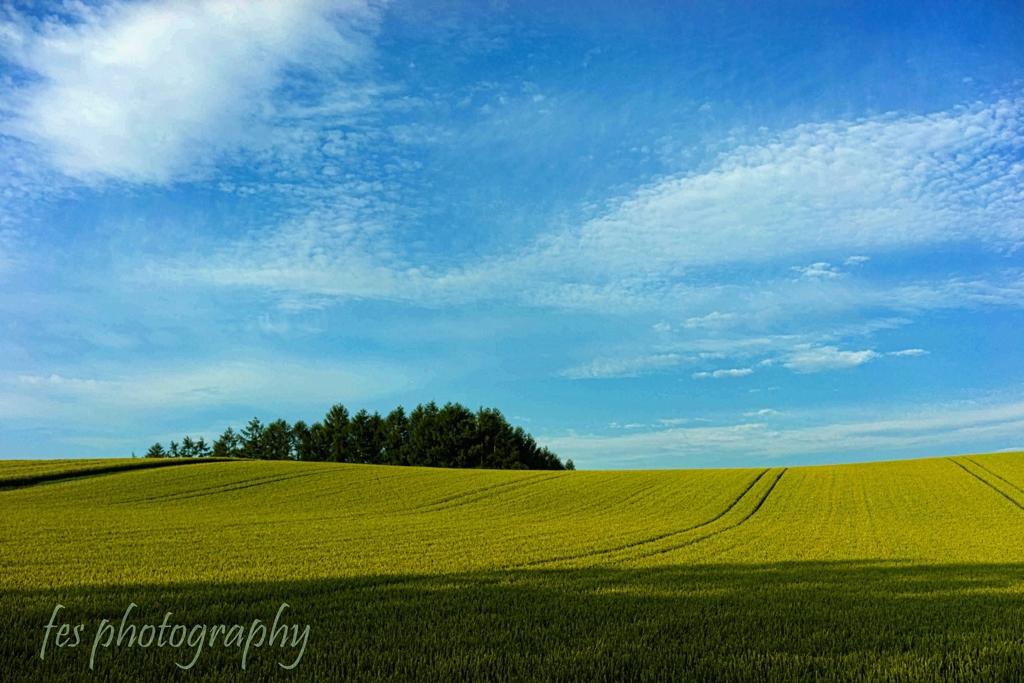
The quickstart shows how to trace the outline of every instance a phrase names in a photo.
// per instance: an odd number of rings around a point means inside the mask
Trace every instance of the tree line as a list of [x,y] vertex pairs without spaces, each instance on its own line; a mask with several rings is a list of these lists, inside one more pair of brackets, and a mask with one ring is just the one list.
[[497,408],[481,408],[475,413],[459,403],[448,403],[440,408],[432,401],[418,405],[408,416],[401,405],[384,417],[377,412],[370,414],[365,408],[353,415],[341,404],[333,406],[322,421],[309,425],[302,421],[290,425],[282,418],[264,425],[257,417],[237,432],[230,427],[210,446],[201,438],[195,440],[185,435],[180,444],[172,441],[168,449],[156,442],[146,454],[147,458],[178,457],[215,457],[465,468],[558,470],[575,468],[571,459],[564,463],[546,447],[539,447],[531,435],[518,426],[513,427]]

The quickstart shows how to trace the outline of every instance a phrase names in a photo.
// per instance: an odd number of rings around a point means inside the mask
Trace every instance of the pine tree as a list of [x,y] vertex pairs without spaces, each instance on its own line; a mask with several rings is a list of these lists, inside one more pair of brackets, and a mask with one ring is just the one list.
[[264,428],[258,418],[254,417],[241,432],[241,440],[240,457],[254,459],[266,459],[263,447],[263,440]]
[[229,426],[218,440],[214,442],[213,449],[213,457],[222,458],[227,458],[240,457],[240,438]]

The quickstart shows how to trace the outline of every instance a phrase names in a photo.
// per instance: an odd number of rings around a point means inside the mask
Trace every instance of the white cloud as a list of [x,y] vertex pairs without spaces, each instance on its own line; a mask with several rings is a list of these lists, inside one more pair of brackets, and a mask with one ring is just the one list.
[[823,346],[801,345],[786,357],[784,366],[797,372],[804,373],[810,373],[833,369],[838,369],[854,367],[870,361],[881,355],[873,350],[853,351],[843,351],[834,346]]
[[699,372],[692,375],[695,378],[708,378],[737,377],[745,376],[753,373],[752,368],[742,368],[740,369],[721,369],[710,372]]
[[360,58],[365,49],[350,23],[368,20],[372,13],[364,0],[294,0],[289,2],[225,0],[160,0],[136,3],[113,2],[97,8],[77,3],[63,5],[72,16],[51,16],[38,22],[18,15],[0,26],[0,51],[39,77],[39,82],[8,94],[16,116],[5,132],[42,145],[62,171],[85,180],[106,178],[165,183],[228,150],[264,142],[253,130],[255,123],[274,111],[269,97],[287,68],[303,62],[335,69]]
[[561,375],[570,379],[587,379],[621,377],[634,377],[643,374],[679,365],[684,359],[677,354],[658,354],[625,359],[597,359],[589,363],[562,371]]
[[902,350],[885,353],[887,354],[885,355],[898,357],[927,355],[929,352],[925,350],[916,348]]
[[1019,271],[1007,277],[969,280],[956,278],[934,283],[920,283],[896,287],[892,289],[873,292],[867,297],[865,303],[883,305],[898,309],[910,310],[958,308],[975,308],[981,306],[1024,306],[1024,276]]
[[842,273],[838,269],[827,262],[818,262],[805,267],[794,266],[790,269],[799,273],[801,277],[813,279],[823,279],[839,277]]
[[[943,305],[943,301],[1021,300],[1022,285],[989,293],[980,283],[962,282],[938,288],[924,284],[884,290],[840,282],[837,269],[822,260],[800,270],[803,276],[790,294],[715,284],[689,284],[685,269],[774,260],[823,252],[880,251],[969,240],[1008,250],[1024,243],[1024,165],[1017,160],[1024,149],[1024,99],[951,110],[927,116],[883,116],[851,122],[801,125],[763,146],[741,147],[721,157],[713,167],[651,184],[615,201],[603,215],[577,226],[539,236],[531,246],[516,252],[435,268],[433,254],[412,254],[378,234],[375,240],[356,239],[345,225],[287,225],[271,238],[258,242],[249,239],[218,251],[203,263],[164,269],[183,279],[319,296],[410,300],[431,305],[504,298],[536,306],[599,310],[630,310],[672,307],[691,310],[743,298],[751,307],[783,309],[792,297],[803,296],[799,304],[850,308],[870,303],[903,307]],[[688,328],[721,326],[733,321],[734,312],[713,308],[714,313],[685,320]],[[866,256],[852,256],[847,263],[862,263]]]
[[761,409],[761,410],[743,413],[743,416],[748,417],[754,417],[776,415],[781,415],[783,414],[773,409]]
[[844,261],[844,265],[849,266],[853,266],[860,265],[870,260],[870,258],[866,256],[850,256]]
[[10,401],[0,401],[0,417],[60,417],[73,415],[77,418],[94,413],[106,413],[110,411],[133,412],[172,407],[179,408],[262,402],[287,403],[331,402],[383,395],[407,388],[417,381],[401,368],[377,363],[353,363],[348,365],[284,362],[230,361],[175,369],[154,369],[133,374],[109,374],[96,378],[79,378],[60,375],[20,375],[0,380],[1,395]]
[[1024,99],[958,109],[927,116],[883,116],[851,122],[801,125],[782,134],[767,145],[740,148],[723,156],[713,169],[655,183],[632,194],[606,215],[558,238],[558,251],[578,254],[610,267],[675,268],[689,266],[776,259],[784,255],[853,248],[880,250],[974,238],[1012,247],[1024,241],[1024,199],[1017,190],[1024,176],[1024,165],[1018,161],[1024,142]]
[[653,325],[653,329],[658,332],[662,333],[671,331],[672,328],[671,325],[663,321],[660,322]]
[[684,324],[686,328],[692,329],[699,328],[709,328],[713,329],[723,327],[735,321],[738,315],[732,313],[721,313],[717,311],[713,312],[702,317],[693,317],[686,319]]
[[919,406],[906,411],[890,410],[899,417],[850,421],[793,427],[770,427],[762,423],[664,429],[619,436],[574,435],[545,440],[545,444],[561,455],[592,467],[616,463],[625,464],[660,458],[666,466],[686,466],[688,461],[674,458],[779,457],[818,454],[836,455],[856,452],[891,453],[914,448],[959,449],[971,450],[983,442],[998,440],[1014,443],[1024,431],[1024,402],[978,406],[974,404]]

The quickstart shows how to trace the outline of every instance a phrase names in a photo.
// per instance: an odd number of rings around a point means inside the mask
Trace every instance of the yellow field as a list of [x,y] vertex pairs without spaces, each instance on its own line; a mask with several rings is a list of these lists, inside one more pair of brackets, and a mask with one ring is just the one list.
[[[268,580],[329,577],[426,574],[533,567],[652,566],[717,562],[740,563],[873,560],[931,563],[1016,562],[1024,551],[1024,492],[1024,458],[1019,453],[836,466],[736,470],[525,472],[458,470],[288,462],[238,461],[118,473],[3,491],[4,518],[0,526],[0,558],[6,586],[33,586],[44,577],[48,585],[132,582]],[[0,471],[25,467],[20,463],[2,463]]]
[[[269,461],[196,462],[103,473],[112,463],[0,463],[0,599],[0,680],[158,680],[178,675],[173,654],[156,650],[103,653],[104,675],[87,669],[87,651],[38,660],[39,634],[57,601],[87,621],[118,615],[132,601],[154,619],[172,604],[176,613],[231,621],[271,612],[284,601],[316,627],[308,658],[294,680],[535,680],[568,681],[667,680],[1016,680],[1024,678],[1024,454],[996,454],[837,466],[720,470],[571,472],[488,471]],[[210,651],[188,680],[214,682],[260,680],[277,672],[269,658],[242,672],[232,651]],[[26,476],[69,478],[26,485]]]

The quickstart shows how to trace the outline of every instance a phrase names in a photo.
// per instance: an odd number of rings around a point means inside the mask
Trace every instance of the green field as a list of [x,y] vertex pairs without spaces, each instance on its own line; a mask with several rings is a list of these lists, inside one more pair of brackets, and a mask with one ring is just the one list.
[[[488,471],[264,461],[223,461],[102,473],[115,460],[82,463],[0,462],[0,628],[0,681],[318,680],[386,681],[943,680],[1024,680],[1024,454],[991,455],[837,466],[719,470],[568,472]],[[101,618],[118,622],[132,601],[137,624],[159,622],[168,609],[182,625],[271,621],[282,602],[290,604],[289,621],[310,626],[308,648],[293,671],[277,667],[285,656],[265,647],[253,652],[244,671],[239,647],[207,646],[189,671],[174,665],[191,661],[193,648],[99,647],[89,670],[92,637]],[[50,645],[44,661],[39,658],[44,629],[57,602],[65,606],[67,621],[86,624],[86,642],[75,648]]]

